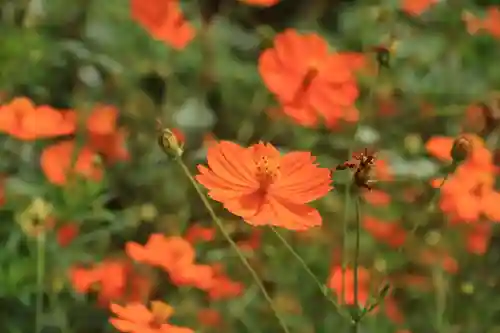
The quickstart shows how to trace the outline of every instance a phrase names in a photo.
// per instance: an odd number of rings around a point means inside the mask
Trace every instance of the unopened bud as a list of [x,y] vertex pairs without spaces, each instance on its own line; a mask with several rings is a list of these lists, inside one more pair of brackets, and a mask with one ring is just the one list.
[[450,154],[452,158],[454,163],[458,163],[462,162],[467,159],[470,155],[472,151],[473,147],[473,142],[468,137],[464,136],[459,136],[461,137],[456,138],[453,143]]
[[179,141],[175,134],[168,128],[165,128],[160,130],[158,137],[158,143],[163,152],[169,156],[174,157],[181,157],[183,153],[183,144],[179,142]]

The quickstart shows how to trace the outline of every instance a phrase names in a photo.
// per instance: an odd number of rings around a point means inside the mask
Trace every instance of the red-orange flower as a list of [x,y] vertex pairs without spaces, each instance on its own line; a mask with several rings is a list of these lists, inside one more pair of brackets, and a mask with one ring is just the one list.
[[176,0],[131,0],[131,9],[132,17],[150,33],[153,38],[166,43],[177,49],[182,49],[192,40],[195,34],[194,28],[185,19],[181,11],[179,2]]
[[[355,303],[354,294],[356,288],[358,292],[358,302],[361,306],[365,305],[369,298],[370,288],[370,273],[365,267],[358,267],[358,283],[356,287],[354,284],[354,270],[350,268],[346,269],[344,277],[343,276],[342,268],[339,266],[335,266],[332,270],[327,284],[329,288],[333,289],[337,295],[339,303],[344,304],[349,304],[351,305]],[[344,290],[345,298],[346,299],[342,300],[342,294]]]
[[265,50],[259,57],[259,71],[265,84],[271,92],[275,94],[278,100],[282,105],[284,113],[300,124],[306,126],[316,126],[322,118],[328,127],[334,127],[340,118],[349,121],[357,121],[359,115],[353,104],[358,96],[358,90],[353,71],[363,65],[363,58],[356,54],[329,53],[327,42],[316,34],[299,34],[296,30],[289,29],[275,37],[273,48]]
[[422,14],[424,12],[433,4],[437,2],[437,0],[403,0],[402,3],[402,10],[411,15],[417,16]]
[[363,219],[363,226],[373,237],[379,241],[384,243],[394,248],[398,248],[402,246],[405,242],[406,238],[406,233],[405,229],[396,222],[384,221],[378,219],[370,216],[365,216]]
[[466,23],[469,34],[475,34],[480,31],[484,30],[490,33],[494,38],[500,39],[500,7],[496,6],[490,6],[487,10],[486,16],[482,19],[477,17],[473,14],[469,12],[464,12],[463,19]]
[[42,153],[40,162],[42,170],[50,182],[57,185],[62,185],[66,184],[68,177],[77,174],[93,180],[99,180],[103,177],[103,172],[98,163],[96,163],[97,154],[88,147],[84,146],[77,152],[76,159],[72,164],[74,149],[75,151],[75,141],[63,141],[46,147]]
[[259,6],[272,6],[278,3],[281,0],[238,0],[247,4]]
[[145,277],[134,272],[130,263],[122,260],[108,259],[90,268],[74,267],[70,270],[70,279],[75,290],[80,293],[86,293],[90,291],[94,288],[98,288],[98,300],[101,305],[106,305],[111,301],[115,301],[123,299],[131,301],[138,301],[145,297],[150,291],[150,285]]
[[196,176],[197,181],[207,188],[211,198],[222,203],[227,210],[241,217],[251,225],[274,225],[293,230],[304,230],[321,224],[321,217],[316,209],[310,207],[306,204],[327,194],[331,189],[331,181],[329,169],[320,168],[314,163],[316,159],[307,152],[293,152],[281,155],[277,149],[270,144],[258,143],[248,148],[244,148],[234,143],[227,141],[222,141],[216,145],[209,147],[207,156],[209,168],[199,165],[200,174]]
[[125,147],[125,137],[126,133],[123,129],[117,128],[118,114],[118,110],[116,107],[109,105],[98,105],[93,110],[87,121],[86,125],[89,136],[89,145],[95,150],[100,153],[105,157],[107,162],[112,163],[121,160],[126,160],[129,158],[129,154]]
[[69,245],[78,235],[79,231],[79,227],[77,224],[73,223],[68,223],[58,228],[57,232],[57,240],[58,244],[62,247],[65,247]]
[[193,264],[195,257],[195,252],[191,244],[183,238],[174,236],[172,237],[166,237],[160,234],[152,234],[147,243],[143,246],[134,242],[128,242],[126,245],[126,251],[128,256],[134,260],[140,262],[155,266],[159,266],[167,271],[174,271]]
[[117,304],[111,304],[110,309],[118,318],[110,318],[110,322],[118,331],[129,333],[193,333],[194,331],[189,328],[176,326],[166,323],[166,322],[172,315],[174,311],[172,307],[160,301],[153,301],[151,304],[151,310],[142,304],[140,303],[130,303],[125,306],[121,306]]
[[21,140],[32,140],[55,137],[74,133],[75,129],[75,113],[71,111],[59,111],[45,105],[37,107],[28,99],[23,97],[19,97],[14,99],[9,103],[0,107],[0,132],[4,132]]

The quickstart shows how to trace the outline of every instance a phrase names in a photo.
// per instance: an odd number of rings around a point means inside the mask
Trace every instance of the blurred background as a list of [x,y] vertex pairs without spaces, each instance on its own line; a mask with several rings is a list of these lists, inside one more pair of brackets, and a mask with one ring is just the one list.
[[[207,148],[218,140],[230,140],[245,146],[264,140],[284,150],[310,151],[323,167],[332,168],[350,158],[350,153],[367,148],[378,153],[375,190],[363,195],[359,290],[374,297],[385,282],[391,290],[378,308],[363,319],[362,333],[500,332],[500,254],[496,206],[500,204],[495,187],[497,170],[500,111],[500,10],[497,0],[334,0],[282,0],[271,6],[256,6],[249,1],[225,0],[179,1],[183,17],[193,28],[193,38],[181,46],[160,39],[139,19],[141,12],[125,0],[1,0],[0,5],[0,171],[1,175],[0,240],[0,328],[3,332],[76,333],[117,331],[109,323],[109,302],[123,304],[126,295],[138,291],[141,301],[162,300],[175,307],[174,323],[202,332],[277,332],[281,328],[251,276],[216,229],[187,176],[157,145],[157,120],[173,131],[184,145],[184,161],[195,174],[197,164],[205,164]],[[258,69],[259,53],[273,46],[274,37],[286,29],[319,34],[335,51],[361,53],[379,74],[359,76],[358,121],[341,119],[333,126],[303,127],[282,113],[276,99],[263,82]],[[218,215],[257,273],[292,332],[348,332],[347,323],[291,253],[268,229],[249,226],[214,203]],[[324,218],[322,227],[303,232],[280,231],[335,300],[339,299],[339,266],[353,253],[355,214],[345,195],[349,171],[334,174],[335,189],[316,204]],[[222,278],[211,293],[177,283],[154,267],[133,263],[123,250],[130,241],[144,244],[152,233],[182,236],[196,249],[196,261],[216,267]],[[430,181],[449,173],[449,151],[454,138],[465,132],[477,134],[488,168],[470,170],[474,185],[449,187],[449,198],[438,197]],[[82,177],[69,177],[71,160]],[[471,194],[476,182],[489,189]],[[346,291],[354,286],[347,273]],[[144,0],[152,9],[155,1]]]

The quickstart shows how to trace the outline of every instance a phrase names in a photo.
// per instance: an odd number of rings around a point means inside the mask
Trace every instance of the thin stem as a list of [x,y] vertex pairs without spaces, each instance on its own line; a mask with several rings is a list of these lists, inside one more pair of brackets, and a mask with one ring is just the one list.
[[176,160],[190,181],[208,212],[212,219],[220,230],[223,236],[233,249],[247,270],[248,270],[256,284],[259,288],[270,307],[272,309],[282,328],[285,333],[290,333],[284,321],[275,306],[270,296],[267,292],[256,271],[253,269],[248,261],[240,250],[238,246],[231,238],[225,229],[222,222],[218,217],[207,198],[196,181],[188,168],[179,156]]
[[[342,259],[341,274],[341,300],[342,304],[345,304],[345,296],[346,292],[345,283],[345,277],[347,268],[348,256],[348,246],[347,242],[348,228],[349,212],[351,197],[350,195],[352,183],[353,182],[349,181],[346,187],[344,199],[345,204],[344,209],[343,229],[342,246]],[[352,155],[352,150],[350,150],[350,155]]]
[[354,257],[353,261],[354,277],[353,275],[354,281],[354,303],[357,311],[359,311],[358,278],[359,255],[360,249],[361,220],[360,202],[359,197],[355,199],[356,207],[356,215],[355,236],[355,240]]
[[285,247],[296,259],[303,267],[306,272],[314,281],[323,294],[333,305],[337,310],[339,314],[350,320],[351,318],[339,304],[332,298],[330,293],[328,287],[323,284],[319,280],[306,263],[302,258],[284,238],[276,229],[275,227],[271,226],[270,228],[277,237],[282,243]]
[[360,316],[359,297],[359,278],[358,273],[359,261],[360,245],[361,223],[361,214],[360,199],[358,195],[355,200],[355,209],[356,213],[355,220],[355,243],[353,263],[353,267],[354,299],[355,310],[356,316],[352,325],[352,333],[358,333],[359,331]]
[[44,286],[45,264],[45,232],[42,230],[37,236],[37,270],[37,279],[36,302],[35,325],[35,332],[40,333],[43,328],[43,304]]

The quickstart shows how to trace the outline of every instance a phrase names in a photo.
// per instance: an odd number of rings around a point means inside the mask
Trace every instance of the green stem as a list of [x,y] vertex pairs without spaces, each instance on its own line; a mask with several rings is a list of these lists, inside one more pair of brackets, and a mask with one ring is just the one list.
[[37,267],[36,271],[37,273],[37,277],[36,302],[35,325],[35,332],[40,333],[43,328],[43,306],[44,286],[45,264],[45,233],[43,229],[37,237]]
[[302,258],[284,238],[276,229],[275,227],[271,226],[270,228],[277,237],[282,243],[285,247],[295,258],[302,266],[306,273],[311,277],[323,294],[337,310],[339,314],[350,320],[350,317],[345,311],[332,297],[327,286],[320,282],[319,280],[306,263]]

